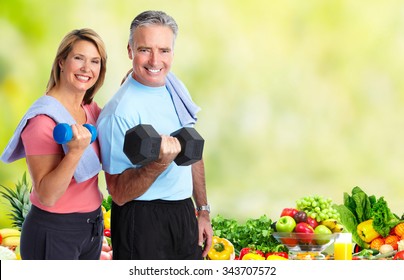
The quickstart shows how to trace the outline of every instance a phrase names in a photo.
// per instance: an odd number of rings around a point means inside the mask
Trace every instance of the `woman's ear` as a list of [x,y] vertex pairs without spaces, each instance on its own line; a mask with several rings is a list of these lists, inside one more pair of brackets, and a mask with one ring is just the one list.
[[59,60],[58,63],[59,67],[61,70],[62,73],[63,71],[63,60]]

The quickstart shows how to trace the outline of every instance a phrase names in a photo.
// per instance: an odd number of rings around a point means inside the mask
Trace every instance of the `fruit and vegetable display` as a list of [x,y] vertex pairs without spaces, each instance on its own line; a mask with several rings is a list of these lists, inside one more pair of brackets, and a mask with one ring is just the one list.
[[398,253],[404,249],[402,245],[399,249],[399,244],[403,244],[404,234],[404,215],[400,217],[392,212],[389,207],[383,196],[378,198],[374,195],[369,195],[363,191],[360,187],[357,186],[352,189],[351,194],[345,192],[343,195],[343,204],[335,206],[340,216],[340,220],[348,232],[351,232],[353,241],[356,244],[354,256],[357,259],[365,258],[369,259],[393,257]]
[[[361,212],[361,207],[366,207],[367,197],[359,187],[355,187],[352,191],[355,197],[351,198],[344,192],[344,205],[336,205],[331,199],[322,197],[318,195],[306,196],[297,200],[294,206],[281,209],[278,219],[273,221],[265,215],[257,219],[248,219],[243,225],[233,219],[229,219],[218,215],[211,220],[215,236],[228,239],[233,244],[236,255],[235,260],[263,260],[270,259],[274,256],[288,259],[293,251],[297,251],[295,259],[332,259],[332,255],[319,255],[315,251],[322,251],[332,244],[339,233],[349,232],[353,235],[352,241],[356,245],[353,260],[366,259],[392,259],[397,260],[403,258],[404,244],[404,219],[397,216],[390,211],[383,197],[377,199],[373,196],[369,199],[374,204],[369,203],[370,208],[364,208]],[[358,211],[363,217],[358,219],[354,215]],[[372,225],[376,220],[376,226]],[[354,204],[355,200],[359,205]],[[346,205],[350,205],[349,209]]]
[[103,199],[102,206],[101,205],[102,210],[104,223],[103,240],[102,249],[100,257],[100,260],[112,260],[112,255],[113,253],[111,241],[111,231],[110,227],[111,223],[111,204],[112,200],[111,196],[106,197],[108,198]]
[[[332,251],[328,250],[338,235],[347,232],[352,234],[353,249],[352,260],[370,259],[404,260],[404,214],[400,217],[391,211],[384,197],[378,197],[365,193],[361,188],[356,186],[349,193],[343,192],[343,203],[339,205],[334,203],[331,199],[316,195],[308,195],[296,200],[294,205],[287,205],[274,214],[274,220],[265,214],[257,218],[250,218],[242,222],[218,214],[211,218],[213,233],[213,243],[205,260],[289,260],[293,254],[298,259],[319,259],[318,251],[322,253],[322,259],[333,259]],[[22,258],[19,253],[21,229],[25,218],[31,206],[29,199],[30,189],[25,172],[22,179],[12,188],[0,185],[0,195],[9,204],[10,210],[7,216],[11,221],[11,227],[0,229],[0,260],[17,260]],[[112,200],[109,195],[103,201],[101,206],[104,220],[104,231],[102,251],[100,256],[100,260],[112,260],[112,253],[110,221]]]

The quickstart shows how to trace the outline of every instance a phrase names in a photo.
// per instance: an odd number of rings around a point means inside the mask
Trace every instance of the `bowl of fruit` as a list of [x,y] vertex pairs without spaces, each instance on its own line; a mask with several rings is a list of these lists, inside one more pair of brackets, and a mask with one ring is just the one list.
[[289,249],[291,258],[296,258],[296,256],[306,256],[303,258],[312,259],[324,259],[326,254],[321,254],[329,247],[333,244],[339,234],[343,229],[341,224],[334,218],[328,218],[323,220],[312,218],[306,211],[293,208],[284,208],[279,218],[273,225],[273,237]]
[[330,245],[334,243],[335,240],[338,235],[337,233],[327,234],[306,233],[288,232],[275,232],[271,234],[281,243],[287,247],[289,251],[296,252],[322,252],[326,250]]

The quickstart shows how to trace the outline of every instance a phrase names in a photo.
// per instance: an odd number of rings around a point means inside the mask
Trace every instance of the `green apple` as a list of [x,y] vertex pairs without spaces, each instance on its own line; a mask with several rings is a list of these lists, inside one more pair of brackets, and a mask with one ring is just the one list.
[[323,225],[319,225],[314,229],[314,233],[318,236],[316,236],[316,242],[318,245],[322,245],[327,244],[330,240],[327,236],[323,236],[323,237],[320,235],[328,234],[332,234],[332,232],[327,226]]
[[282,216],[281,219],[280,217],[276,223],[276,231],[279,232],[293,232],[296,226],[296,222],[293,217],[289,216]]

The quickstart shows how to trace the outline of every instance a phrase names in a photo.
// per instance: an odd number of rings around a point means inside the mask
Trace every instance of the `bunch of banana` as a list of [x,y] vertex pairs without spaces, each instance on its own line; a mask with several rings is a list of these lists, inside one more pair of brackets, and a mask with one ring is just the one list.
[[20,230],[13,228],[2,228],[1,230],[0,228],[1,244],[1,245],[6,247],[13,248],[14,248],[20,245],[20,238],[21,234]]
[[338,220],[334,219],[327,219],[322,221],[321,220],[320,224],[324,225],[330,229],[333,233],[338,233],[343,231],[344,229],[343,225],[338,222]]

